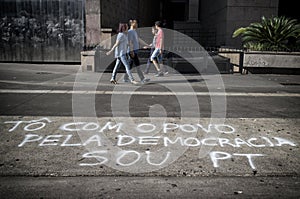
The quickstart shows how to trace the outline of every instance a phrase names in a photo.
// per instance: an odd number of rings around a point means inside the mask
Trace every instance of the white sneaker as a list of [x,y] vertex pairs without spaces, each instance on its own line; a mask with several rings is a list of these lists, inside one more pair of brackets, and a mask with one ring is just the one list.
[[133,80],[130,82],[135,85],[139,84],[138,83],[137,81]]
[[117,84],[117,81],[113,79],[111,79],[110,82],[112,84]]

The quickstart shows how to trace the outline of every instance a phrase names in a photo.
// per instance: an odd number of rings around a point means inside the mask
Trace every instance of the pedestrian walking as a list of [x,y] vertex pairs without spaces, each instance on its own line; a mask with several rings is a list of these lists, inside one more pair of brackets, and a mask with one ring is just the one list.
[[130,66],[126,55],[128,48],[128,25],[125,23],[120,23],[119,26],[118,33],[116,41],[111,50],[106,53],[108,55],[110,55],[115,49],[115,55],[114,55],[116,59],[116,63],[112,73],[112,76],[110,82],[114,84],[117,84],[116,78],[117,72],[121,64],[122,63],[125,67],[127,76],[128,76],[132,84],[137,84],[139,83],[135,81],[130,69]]
[[156,37],[157,30],[154,25],[153,27],[152,25],[152,30],[153,38],[152,43],[149,45],[150,49],[150,56],[148,60],[147,61],[146,70],[145,68],[144,74],[148,74],[149,72],[150,67],[151,63],[152,62],[150,58],[155,48],[156,40],[157,35]]
[[[138,26],[138,24],[137,20],[130,20],[129,22],[130,26],[130,30],[128,32],[128,40],[129,44],[128,53],[131,60],[130,61],[130,66],[132,67],[133,63],[136,67],[138,75],[141,80],[141,83],[145,83],[150,81],[150,79],[145,78],[141,69],[139,66],[140,66],[140,60],[139,62],[138,52],[140,48],[140,43],[144,45],[145,46],[149,46],[144,41],[140,39],[136,30]],[[125,74],[124,79],[125,82],[128,81],[128,75]]]
[[160,77],[158,76],[164,76],[164,74],[161,70],[161,68],[158,61],[160,58],[160,56],[163,56],[164,44],[164,33],[161,27],[161,23],[160,21],[156,21],[155,24],[155,28],[157,29],[156,38],[155,48],[150,58],[154,65],[155,65],[157,72],[158,73],[154,76]]
[[[156,43],[157,34],[158,30],[154,27],[156,26],[152,26],[152,34],[154,35],[153,38],[152,43],[148,46],[151,48],[150,52],[150,56],[147,62],[147,64],[144,74],[148,74],[149,72],[150,66],[152,61],[151,60],[151,56],[153,53],[155,49]],[[168,69],[165,67],[163,67],[163,63],[164,49],[161,54],[159,54],[157,58],[155,58],[158,63],[159,63],[161,71],[162,71],[162,67],[165,70],[164,75],[168,74]]]

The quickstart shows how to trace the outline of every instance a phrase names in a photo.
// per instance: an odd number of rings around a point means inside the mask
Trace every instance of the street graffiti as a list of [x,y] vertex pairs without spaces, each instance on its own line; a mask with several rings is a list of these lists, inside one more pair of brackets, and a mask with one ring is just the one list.
[[[9,132],[11,132],[15,130],[22,124],[26,124],[24,128],[23,126],[23,130],[28,131],[34,131],[42,129],[46,126],[46,124],[51,122],[52,121],[47,118],[42,118],[38,120],[24,121],[6,121],[3,123],[8,124],[13,124],[11,128],[10,127]],[[36,126],[35,128],[31,126]]]
[[[276,136],[262,136],[238,137],[234,135],[239,131],[234,126],[227,124],[178,124],[165,122],[159,125],[152,123],[139,123],[129,129],[138,133],[139,136],[133,135],[129,133],[125,122],[115,123],[111,121],[105,122],[101,124],[93,122],[69,122],[58,124],[55,134],[48,133],[46,134],[40,132],[47,129],[47,127],[56,123],[45,117],[35,120],[30,120],[4,121],[9,133],[22,131],[26,133],[23,138],[19,143],[17,147],[24,147],[31,146],[39,148],[42,147],[88,147],[93,146],[92,150],[82,154],[83,161],[77,165],[82,166],[91,166],[104,165],[111,161],[120,166],[127,167],[138,165],[141,160],[152,166],[161,166],[167,163],[171,159],[174,152],[168,148],[181,147],[215,147],[218,149],[209,151],[208,156],[214,168],[222,167],[222,162],[233,159],[237,159],[245,161],[249,167],[254,170],[257,168],[256,161],[259,158],[265,158],[272,154],[228,152],[225,150],[240,149],[247,149],[248,152],[252,149],[283,147],[295,147],[298,145],[292,140]],[[112,151],[107,148],[107,140],[105,133],[114,136],[113,145],[119,149],[118,152]],[[138,150],[135,146],[159,147],[167,149],[160,153],[158,150]],[[77,132],[80,131],[86,133],[85,137],[79,139]],[[182,133],[175,136],[174,131]],[[196,133],[196,136],[191,136],[190,133]],[[129,147],[135,147],[134,150]]]

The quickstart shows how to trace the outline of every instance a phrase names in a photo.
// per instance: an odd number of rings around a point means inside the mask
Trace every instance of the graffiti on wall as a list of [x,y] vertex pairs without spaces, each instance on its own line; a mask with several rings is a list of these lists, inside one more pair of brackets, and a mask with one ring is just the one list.
[[[84,44],[84,36],[83,11],[84,5],[82,0],[78,0],[74,1],[27,1],[22,3],[17,1],[3,2],[3,6],[1,10],[0,29],[1,48],[2,50],[0,58],[1,61],[74,61],[81,59],[78,55]],[[77,58],[71,54],[77,52]],[[32,51],[32,55],[28,53]],[[6,7],[11,9],[5,9]]]

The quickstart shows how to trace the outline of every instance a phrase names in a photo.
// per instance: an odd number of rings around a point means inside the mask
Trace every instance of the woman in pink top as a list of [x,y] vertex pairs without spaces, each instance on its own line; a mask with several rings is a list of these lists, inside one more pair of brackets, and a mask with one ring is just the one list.
[[164,75],[160,68],[158,61],[159,60],[159,56],[162,56],[163,51],[164,47],[164,33],[161,27],[161,23],[160,21],[156,21],[155,23],[155,27],[158,31],[156,35],[156,40],[155,49],[152,54],[150,60],[151,58],[151,60],[155,66],[158,72],[156,76],[162,76]]

